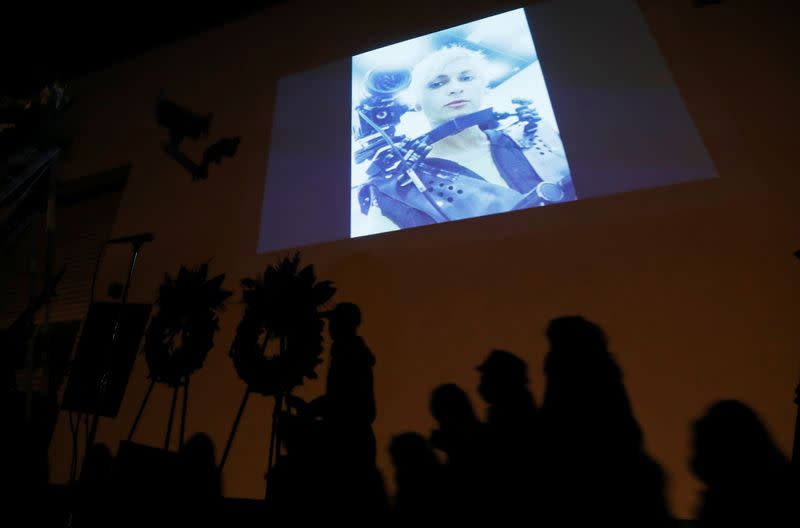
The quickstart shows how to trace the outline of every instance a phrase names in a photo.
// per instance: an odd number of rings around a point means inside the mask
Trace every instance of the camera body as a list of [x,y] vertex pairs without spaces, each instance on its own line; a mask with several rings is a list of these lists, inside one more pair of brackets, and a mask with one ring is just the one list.
[[355,154],[356,163],[360,163],[374,158],[378,150],[386,146],[387,142],[383,134],[390,138],[393,143],[402,141],[402,138],[395,136],[395,129],[401,118],[405,113],[411,110],[409,106],[397,101],[397,96],[411,84],[411,72],[407,69],[392,70],[382,69],[374,69],[366,74],[363,86],[367,94],[356,108],[357,124],[354,131],[354,137],[359,141],[361,146]]
[[158,99],[155,106],[155,113],[157,122],[160,126],[168,129],[170,136],[170,143],[176,146],[182,141],[185,136],[196,140],[207,134],[213,114],[202,116],[167,99],[161,94]]
[[359,140],[374,133],[374,125],[384,128],[397,126],[402,115],[411,109],[407,105],[400,103],[396,100],[397,95],[408,87],[411,82],[411,73],[409,69],[389,70],[374,69],[367,73],[364,82],[364,87],[368,94],[356,109],[359,116],[359,124],[356,136]]

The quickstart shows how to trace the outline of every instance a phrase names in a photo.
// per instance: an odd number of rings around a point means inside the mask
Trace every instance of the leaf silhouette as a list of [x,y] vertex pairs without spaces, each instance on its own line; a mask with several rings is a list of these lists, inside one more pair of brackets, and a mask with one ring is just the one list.
[[224,302],[233,293],[222,289],[224,274],[207,281],[208,262],[193,270],[181,266],[175,279],[166,274],[164,281],[159,288],[159,295],[156,303],[158,310],[151,322],[145,335],[144,351],[150,372],[150,378],[176,387],[183,378],[190,375],[202,366],[208,353],[213,346],[213,336],[219,327],[217,313],[224,308]]
[[[321,361],[322,345],[322,323],[320,309],[335,293],[336,289],[330,281],[317,282],[313,266],[301,267],[300,253],[295,253],[266,268],[262,274],[240,280],[244,289],[242,299],[246,307],[230,352],[238,374],[247,383],[251,390],[270,395],[285,393],[303,382],[304,378],[316,377],[314,370]],[[279,349],[277,353],[266,353],[272,349]],[[274,346],[267,346],[271,340]]]

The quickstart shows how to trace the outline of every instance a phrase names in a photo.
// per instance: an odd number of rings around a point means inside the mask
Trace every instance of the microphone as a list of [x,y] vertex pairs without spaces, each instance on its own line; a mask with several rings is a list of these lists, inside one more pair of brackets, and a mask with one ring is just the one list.
[[154,235],[150,232],[145,233],[112,239],[108,240],[105,244],[130,243],[136,245],[140,245],[146,242],[152,242],[154,239]]

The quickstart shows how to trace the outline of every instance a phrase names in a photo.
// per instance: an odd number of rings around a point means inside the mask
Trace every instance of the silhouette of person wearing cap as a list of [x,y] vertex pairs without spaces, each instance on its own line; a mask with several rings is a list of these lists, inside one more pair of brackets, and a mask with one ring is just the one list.
[[534,398],[528,387],[527,364],[517,356],[505,350],[493,350],[488,357],[477,369],[481,373],[478,392],[488,405],[487,424],[489,440],[490,457],[494,463],[491,477],[492,485],[487,488],[487,500],[497,506],[496,513],[504,518],[515,519],[530,509],[535,494],[533,477],[535,470],[537,415],[537,409]]
[[383,495],[382,482],[375,466],[376,450],[376,441],[372,425],[376,417],[373,372],[375,358],[363,339],[356,333],[361,321],[361,310],[353,303],[339,303],[334,309],[323,314],[329,321],[328,330],[332,340],[325,394],[306,404],[295,396],[286,399],[288,403],[306,415],[318,416],[321,420],[321,433],[324,439],[325,462],[322,471],[328,494],[326,506],[333,515],[357,508],[361,514],[367,514],[367,509],[382,508]]
[[329,320],[328,330],[332,340],[325,394],[307,403],[295,396],[290,396],[288,400],[289,404],[306,414],[321,417],[329,433],[348,444],[353,441],[361,445],[357,449],[353,449],[355,455],[362,458],[366,462],[374,463],[375,450],[372,426],[376,416],[376,409],[372,368],[375,364],[375,358],[362,338],[356,333],[361,321],[360,309],[353,303],[339,303],[334,309],[322,314]]
[[329,319],[329,332],[332,339],[329,370],[327,375],[326,392],[322,399],[322,416],[334,435],[346,444],[357,444],[346,448],[356,457],[362,457],[365,464],[375,465],[375,438],[371,427],[376,417],[376,407],[374,393],[373,369],[376,359],[362,338],[357,333],[357,329],[361,322],[361,314],[358,307],[351,303],[340,303],[331,311],[326,314]]

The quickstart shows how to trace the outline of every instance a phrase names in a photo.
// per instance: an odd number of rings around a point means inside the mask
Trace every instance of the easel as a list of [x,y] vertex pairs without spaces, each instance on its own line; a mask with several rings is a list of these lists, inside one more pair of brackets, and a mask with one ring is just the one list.
[[[280,416],[283,411],[286,394],[282,392],[272,395],[275,399],[271,421],[271,428],[268,452],[267,470],[266,477],[267,484],[265,494],[265,499],[269,500],[271,491],[273,488],[271,480],[272,473],[280,455],[281,451],[280,420]],[[221,474],[232,447],[233,441],[250,395],[253,391],[249,384],[245,391],[224,450],[218,467]],[[280,355],[284,355],[286,348],[286,337],[280,337]],[[266,341],[264,345],[266,348]]]
[[[179,384],[173,387],[173,391],[163,450],[169,451],[171,437],[178,397],[179,388],[183,387],[183,393],[178,440],[178,450],[183,446],[185,438],[185,432],[186,418],[188,411],[188,403],[189,385],[190,376],[183,376]],[[151,378],[147,391],[126,440],[132,442],[134,434],[137,428],[157,381]]]

